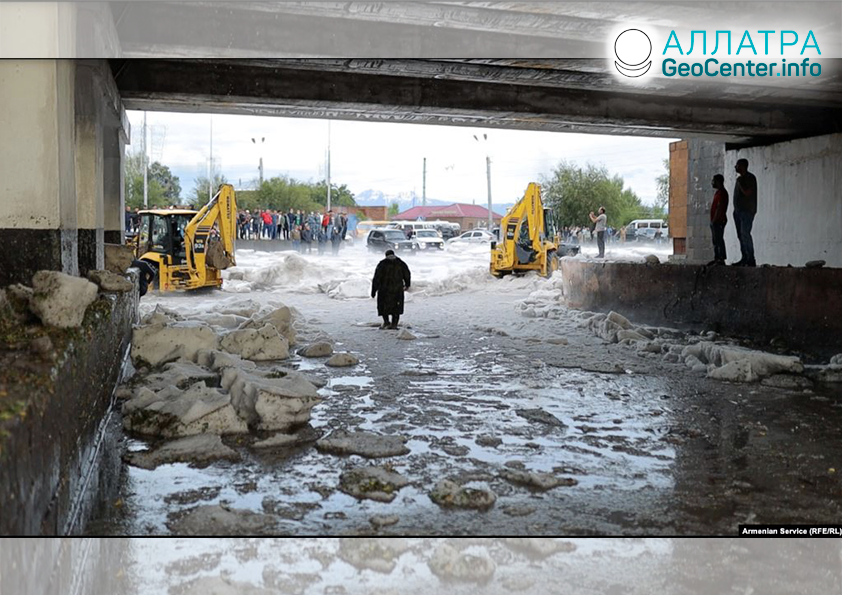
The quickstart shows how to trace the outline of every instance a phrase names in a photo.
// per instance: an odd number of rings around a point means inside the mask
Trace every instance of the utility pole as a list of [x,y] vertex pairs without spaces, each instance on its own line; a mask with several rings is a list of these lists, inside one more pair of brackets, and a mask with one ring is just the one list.
[[327,163],[326,171],[327,193],[327,210],[330,211],[331,209],[331,179],[330,175],[331,165],[331,123],[328,119],[328,140]]
[[491,162],[488,147],[488,139],[487,134],[482,134],[482,140],[475,135],[472,137],[479,143],[485,143],[484,146],[486,150],[487,185],[488,203],[488,230],[490,233],[493,225],[492,204],[491,179]]
[[144,110],[143,137],[143,154],[142,158],[143,176],[143,192],[144,208],[148,208],[148,178],[147,155],[147,112]]
[[487,154],[486,158],[487,170],[487,181],[488,203],[488,231],[491,232],[493,224],[492,205],[491,178],[491,161],[489,156]]
[[426,156],[423,159],[423,167],[422,188],[422,206],[426,206]]
[[[259,169],[259,186],[262,186],[264,179],[264,171],[262,151],[263,151],[263,145],[265,141],[265,137],[262,136],[260,146]],[[257,144],[256,142],[256,138],[252,137],[251,139],[253,144]]]
[[212,201],[213,195],[213,143],[212,120],[212,114],[210,117],[210,156],[208,166],[209,194],[208,202]]

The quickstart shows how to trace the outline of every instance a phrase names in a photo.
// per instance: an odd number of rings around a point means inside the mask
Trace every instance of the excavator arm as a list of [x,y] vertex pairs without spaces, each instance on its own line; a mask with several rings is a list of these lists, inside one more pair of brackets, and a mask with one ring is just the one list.
[[233,186],[223,183],[215,196],[194,216],[185,229],[184,238],[187,263],[192,285],[200,287],[208,283],[208,267],[221,270],[236,265],[235,250],[236,224],[236,201]]

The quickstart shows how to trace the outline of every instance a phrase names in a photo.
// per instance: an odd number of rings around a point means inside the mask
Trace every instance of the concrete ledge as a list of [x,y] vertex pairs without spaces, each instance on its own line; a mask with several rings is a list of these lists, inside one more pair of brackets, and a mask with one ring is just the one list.
[[777,338],[791,347],[822,355],[836,353],[842,348],[842,269],[813,269],[781,267],[738,268],[680,264],[649,265],[630,263],[597,262],[566,258],[561,263],[564,296],[569,308],[597,311],[614,310],[637,321],[659,325],[700,327],[729,335],[749,337],[762,343]]
[[105,432],[105,424],[115,388],[131,338],[132,327],[137,315],[137,290],[130,293],[102,295],[88,310],[82,327],[68,330],[48,329],[57,357],[54,362],[28,350],[28,339],[22,338],[17,348],[3,353],[3,365],[0,371],[0,535],[55,535],[82,532],[95,507],[105,498],[110,498],[118,486],[120,462],[118,445],[103,443],[108,439],[116,440],[117,434]]

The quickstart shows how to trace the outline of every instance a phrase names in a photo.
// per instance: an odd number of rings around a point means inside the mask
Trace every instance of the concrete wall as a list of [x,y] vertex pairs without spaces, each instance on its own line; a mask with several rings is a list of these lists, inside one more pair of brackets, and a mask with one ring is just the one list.
[[712,237],[710,227],[710,206],[714,192],[711,183],[713,175],[723,172],[725,146],[722,142],[691,139],[688,143],[687,203],[686,207],[687,219],[686,258],[688,263],[704,263],[713,259]]
[[777,339],[790,347],[827,358],[839,352],[842,332],[842,269],[709,267],[701,265],[648,265],[632,263],[599,263],[564,257],[561,262],[564,298],[570,307],[583,310],[602,311],[615,310],[637,322],[671,326],[683,326],[749,338],[762,344]]
[[[758,179],[758,213],[754,222],[753,237],[758,264],[767,264],[802,266],[806,261],[822,259],[831,267],[842,267],[842,133],[798,140],[725,153],[724,173],[726,177],[726,187],[732,197],[736,176],[734,169],[737,158],[749,159],[749,169]],[[725,238],[729,260],[738,260],[740,253],[730,206]]]
[[57,535],[83,532],[87,521],[102,503],[112,501],[119,484],[120,462],[117,433],[106,431],[105,422],[137,316],[138,294],[133,292],[102,297],[89,308],[83,326],[70,332],[57,331],[51,336],[58,356],[54,363],[31,356],[0,368],[0,384],[8,394],[3,398],[18,403],[18,413],[0,421],[0,535]]

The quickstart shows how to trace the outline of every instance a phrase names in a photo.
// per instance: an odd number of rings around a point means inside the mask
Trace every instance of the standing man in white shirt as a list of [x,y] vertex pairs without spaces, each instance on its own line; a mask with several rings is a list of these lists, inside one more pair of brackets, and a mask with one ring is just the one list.
[[597,240],[599,251],[598,258],[604,258],[605,246],[605,234],[607,226],[607,217],[604,206],[598,209],[599,215],[595,216],[593,212],[589,214],[591,221],[595,223],[595,231],[597,235]]

